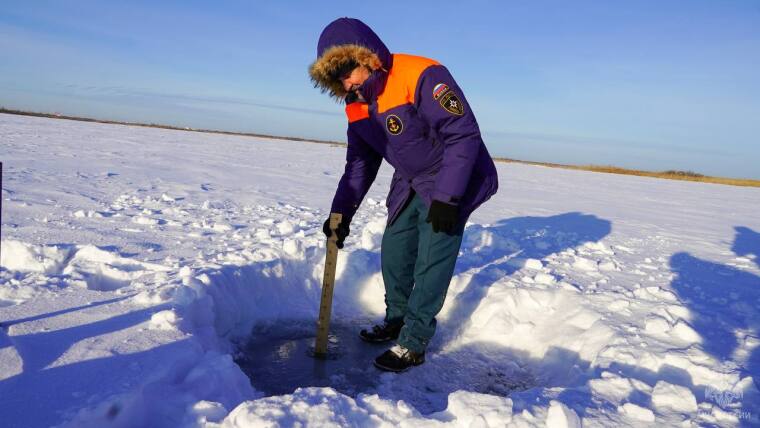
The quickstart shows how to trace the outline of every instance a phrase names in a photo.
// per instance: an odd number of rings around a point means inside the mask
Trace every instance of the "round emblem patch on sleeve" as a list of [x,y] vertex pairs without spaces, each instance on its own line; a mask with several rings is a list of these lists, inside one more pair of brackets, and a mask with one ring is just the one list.
[[440,105],[447,111],[455,115],[462,116],[464,113],[464,106],[457,96],[453,91],[447,91],[440,99]]
[[398,116],[394,115],[388,115],[386,119],[386,127],[389,133],[393,135],[399,135],[403,130],[403,124],[401,120]]

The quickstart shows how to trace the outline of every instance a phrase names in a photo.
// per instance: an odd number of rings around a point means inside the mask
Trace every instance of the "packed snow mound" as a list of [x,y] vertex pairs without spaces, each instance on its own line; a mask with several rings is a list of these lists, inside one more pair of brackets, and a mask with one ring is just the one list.
[[[0,115],[0,140],[4,150],[3,229],[0,268],[0,408],[4,426],[141,426],[202,427],[267,425],[420,426],[753,426],[758,424],[760,361],[760,234],[758,190],[607,175],[499,163],[501,190],[469,219],[454,277],[424,364],[401,375],[376,372],[370,359],[385,348],[362,348],[367,361],[328,376],[324,386],[296,377],[265,378],[245,367],[246,360],[262,365],[295,357],[313,332],[319,304],[325,249],[321,226],[345,161],[343,149],[324,145]],[[355,338],[358,329],[381,319],[384,311],[380,250],[387,213],[383,202],[392,174],[385,166],[353,221],[339,260],[333,310],[334,332]],[[267,392],[276,380],[280,393]]]
[[529,427],[542,425],[530,414],[513,415],[511,399],[462,391],[452,393],[449,397],[449,405],[444,411],[424,416],[402,401],[396,402],[382,399],[376,395],[359,395],[355,399],[338,393],[330,388],[299,388],[292,394],[281,396],[264,398],[242,404],[232,411],[219,425],[210,424],[206,426],[236,427],[267,426],[336,426],[391,427],[476,426],[491,427],[504,426],[511,423]]
[[105,291],[118,289],[131,284],[147,275],[159,272],[167,272],[169,268],[156,264],[141,262],[116,255],[112,252],[108,252],[91,245],[87,245],[78,248],[61,273],[75,279],[80,279],[84,281],[89,289]]
[[95,290],[107,291],[122,288],[146,277],[161,272],[167,272],[169,268],[156,264],[142,262],[129,258],[120,256],[112,251],[104,250],[92,245],[36,245],[14,240],[9,240],[2,243],[2,267],[9,272],[15,272],[16,277],[10,283],[15,284],[56,283],[59,287],[68,286],[77,286]]
[[15,240],[3,240],[0,244],[0,266],[8,270],[23,272],[33,272],[47,274],[54,274],[60,272],[71,251],[71,248],[64,248],[56,246],[37,246],[19,241]]

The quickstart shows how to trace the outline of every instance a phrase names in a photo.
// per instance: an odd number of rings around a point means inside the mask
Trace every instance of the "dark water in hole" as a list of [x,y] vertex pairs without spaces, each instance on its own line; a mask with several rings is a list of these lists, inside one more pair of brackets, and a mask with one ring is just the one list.
[[267,396],[290,394],[300,387],[331,387],[348,396],[355,397],[360,393],[375,394],[390,400],[403,400],[425,415],[446,409],[450,392],[462,390],[505,396],[516,390],[524,390],[536,384],[532,375],[516,363],[513,355],[497,347],[493,349],[482,343],[444,353],[434,350],[426,355],[426,363],[401,374],[385,375],[373,365],[374,359],[391,346],[392,342],[381,344],[366,343],[359,338],[358,331],[371,325],[369,320],[334,320],[330,326],[331,340],[328,359],[317,359],[312,356],[316,331],[316,322],[287,321],[256,327],[249,341],[241,345],[235,357],[236,362],[251,380],[252,385]]
[[350,396],[374,390],[381,372],[373,366],[373,360],[393,344],[372,344],[362,341],[358,335],[360,330],[372,324],[364,319],[350,322],[332,322],[330,326],[330,340],[327,359],[313,358],[316,324],[303,322],[285,322],[257,328],[252,334],[252,339],[240,349],[235,358],[236,362],[252,381],[254,387],[268,396],[273,395],[291,394],[297,387],[330,387]]

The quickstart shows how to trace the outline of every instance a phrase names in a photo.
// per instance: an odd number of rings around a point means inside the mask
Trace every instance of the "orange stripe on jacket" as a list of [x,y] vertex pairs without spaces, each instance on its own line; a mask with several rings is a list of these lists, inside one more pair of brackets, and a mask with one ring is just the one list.
[[408,103],[413,104],[418,81],[420,76],[424,70],[433,65],[440,65],[437,61],[427,58],[418,56],[403,54],[393,54],[393,65],[390,70],[384,90],[378,97],[378,113],[383,113],[392,108]]
[[345,111],[348,118],[349,123],[355,122],[359,120],[365,119],[369,117],[368,104],[364,103],[355,102],[346,106]]

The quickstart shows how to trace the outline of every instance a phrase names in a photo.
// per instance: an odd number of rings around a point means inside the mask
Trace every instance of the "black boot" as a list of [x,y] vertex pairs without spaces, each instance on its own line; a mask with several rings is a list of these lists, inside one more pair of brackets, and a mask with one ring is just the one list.
[[396,345],[375,359],[374,365],[383,371],[402,372],[413,366],[417,366],[423,364],[425,361],[425,353],[416,353],[400,345]]
[[400,323],[390,324],[386,322],[381,325],[377,325],[373,326],[371,331],[364,329],[360,331],[360,337],[364,340],[368,342],[378,343],[385,342],[397,339],[403,326],[403,322]]

